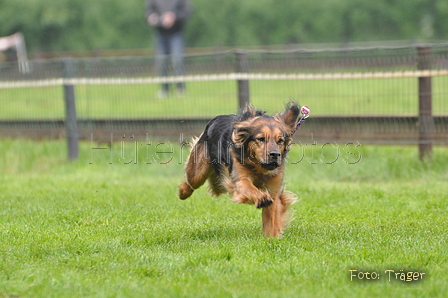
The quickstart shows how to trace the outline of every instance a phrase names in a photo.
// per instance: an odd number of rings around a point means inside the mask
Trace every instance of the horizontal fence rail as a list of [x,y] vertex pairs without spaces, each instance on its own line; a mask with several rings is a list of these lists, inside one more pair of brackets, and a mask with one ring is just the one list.
[[158,77],[128,78],[77,78],[63,79],[65,78],[40,80],[8,81],[0,82],[0,88],[46,87],[49,86],[75,85],[121,85],[144,84],[158,84],[167,83],[190,82],[224,81],[247,80],[328,80],[361,79],[376,79],[399,78],[414,78],[425,77],[448,76],[448,70],[417,70],[415,71],[378,72],[342,73],[305,73],[289,74],[275,73],[271,74],[261,73],[238,73],[195,75]]

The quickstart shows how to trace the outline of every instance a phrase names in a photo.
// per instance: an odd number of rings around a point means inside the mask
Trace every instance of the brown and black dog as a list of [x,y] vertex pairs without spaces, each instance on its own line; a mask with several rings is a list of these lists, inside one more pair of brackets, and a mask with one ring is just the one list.
[[195,140],[185,166],[186,178],[179,187],[179,198],[183,200],[191,196],[194,190],[203,185],[208,178],[209,187],[213,195],[218,196],[224,193],[231,193],[233,202],[240,203],[253,204],[258,208],[262,208],[263,234],[269,237],[279,237],[287,224],[287,210],[289,205],[295,202],[296,198],[292,193],[285,190],[283,184],[285,161],[292,139],[301,109],[296,102],[291,102],[286,105],[286,112],[272,116],[265,115],[265,111],[255,109],[253,106],[249,106],[239,115],[221,115],[216,117],[209,122],[200,137]]

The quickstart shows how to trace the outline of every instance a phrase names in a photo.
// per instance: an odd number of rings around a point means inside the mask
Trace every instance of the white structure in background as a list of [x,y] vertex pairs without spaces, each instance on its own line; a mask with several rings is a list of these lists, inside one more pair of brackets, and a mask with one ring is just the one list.
[[0,37],[0,51],[4,51],[11,48],[15,48],[17,54],[17,58],[19,67],[19,71],[22,73],[30,73],[30,67],[28,62],[26,46],[24,37],[22,33],[19,32],[12,35],[4,37]]

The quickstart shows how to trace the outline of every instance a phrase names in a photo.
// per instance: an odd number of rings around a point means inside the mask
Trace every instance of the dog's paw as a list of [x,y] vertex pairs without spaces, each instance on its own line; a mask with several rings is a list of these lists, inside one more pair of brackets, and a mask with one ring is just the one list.
[[180,185],[179,184],[178,191],[178,195],[181,200],[184,200],[191,196],[193,192],[193,189],[185,182]]
[[263,192],[261,198],[257,201],[256,206],[258,208],[264,208],[269,206],[273,203],[273,199],[271,198],[269,194]]

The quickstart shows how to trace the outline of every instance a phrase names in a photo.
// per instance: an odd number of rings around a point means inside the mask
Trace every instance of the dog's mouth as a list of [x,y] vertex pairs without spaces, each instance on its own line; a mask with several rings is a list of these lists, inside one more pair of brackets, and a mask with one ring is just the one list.
[[274,161],[273,162],[267,163],[262,163],[261,166],[265,169],[270,171],[275,169],[279,167],[281,165],[278,162]]

